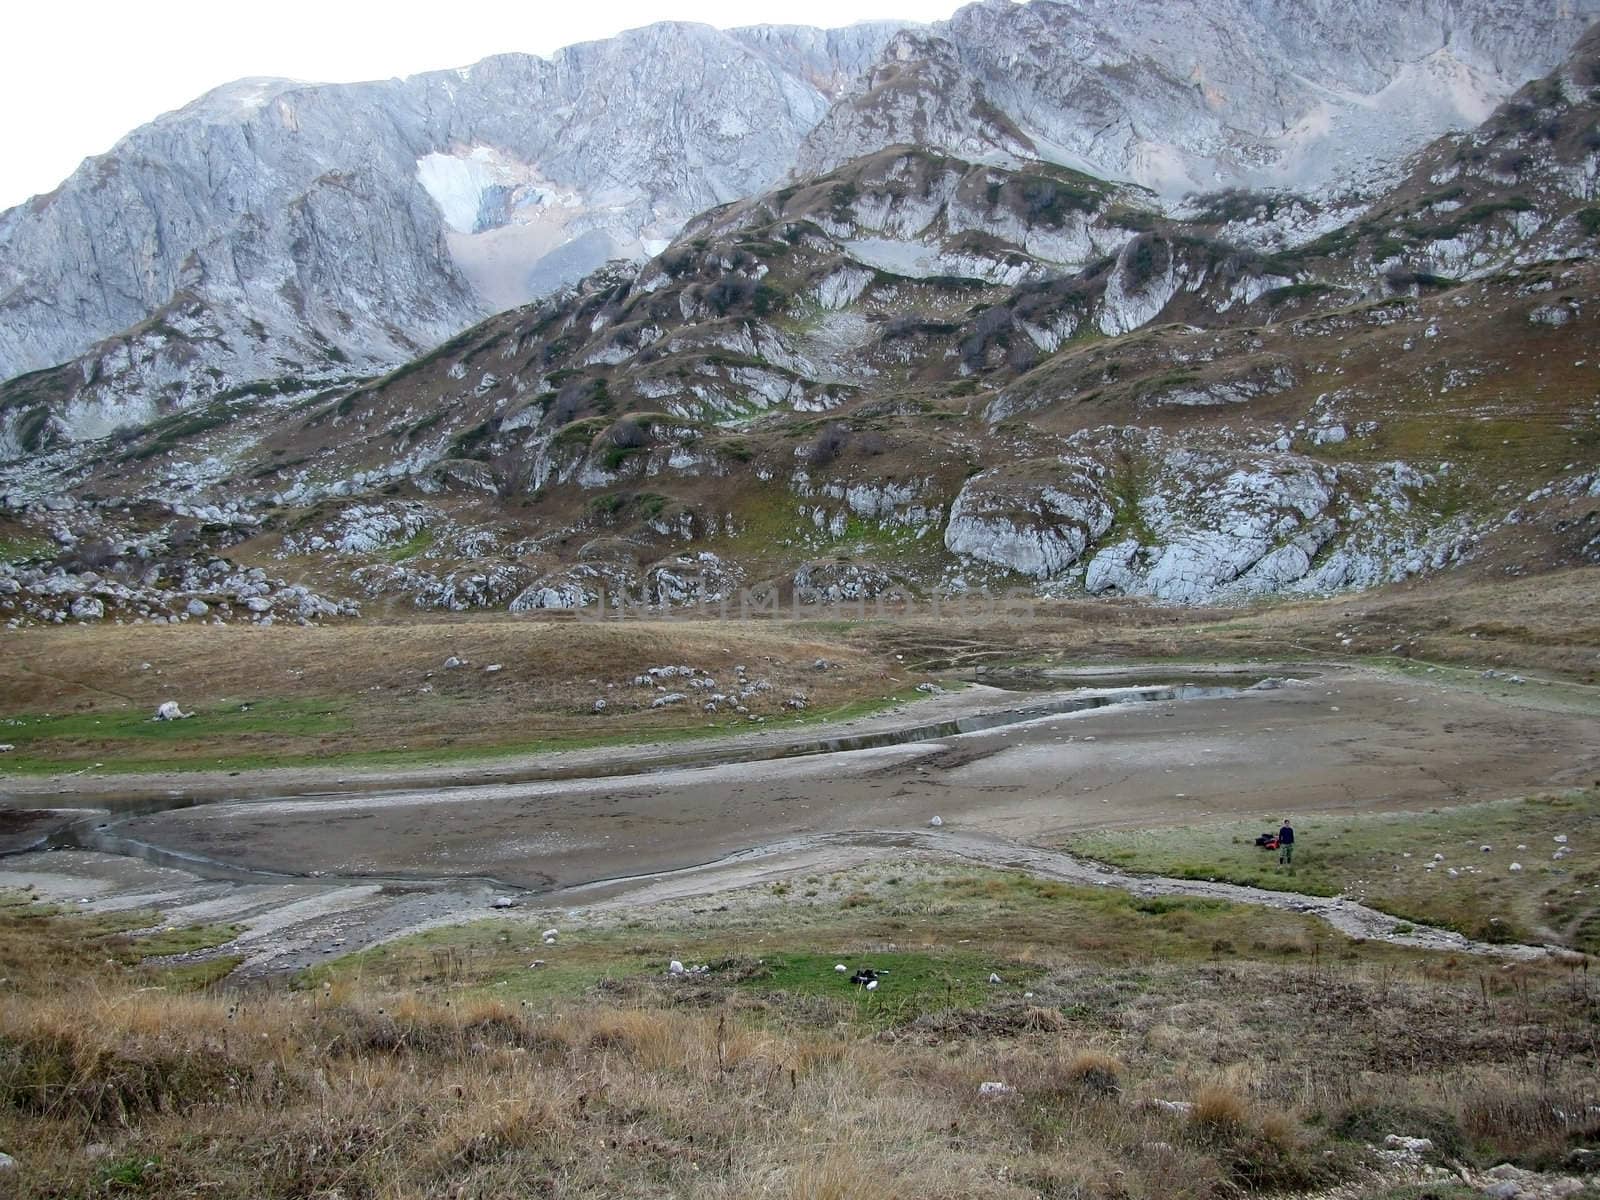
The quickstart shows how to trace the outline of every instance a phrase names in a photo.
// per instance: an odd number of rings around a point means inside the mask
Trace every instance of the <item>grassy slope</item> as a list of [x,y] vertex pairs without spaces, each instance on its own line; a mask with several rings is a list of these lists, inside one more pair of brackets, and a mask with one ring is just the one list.
[[[282,629],[110,627],[29,633],[0,664],[0,739],[17,747],[0,759],[0,773],[33,774],[102,765],[118,771],[336,763],[355,766],[431,762],[736,732],[760,717],[769,725],[857,715],[905,699],[914,677],[886,657],[814,630],[797,635],[792,626],[711,623],[587,625],[500,618],[475,621]],[[714,673],[723,692],[737,690],[737,665],[771,687],[745,701],[751,715],[703,712],[700,692],[684,687],[691,701],[656,710],[649,704],[659,693],[632,683],[637,674],[662,665],[689,665]],[[166,698],[198,714],[191,720],[158,724],[149,718]],[[786,705],[797,692],[809,700],[801,713]],[[468,660],[465,669],[443,669],[451,655]],[[607,699],[604,712],[593,712],[595,698]]]
[[0,891],[0,990],[28,989],[30,982],[47,990],[85,972],[116,971],[119,982],[180,990],[207,985],[227,975],[242,959],[226,954],[191,962],[171,963],[154,961],[213,949],[230,941],[240,933],[239,927],[210,925],[173,926],[152,910],[134,910],[87,914],[36,903],[27,894]]
[[[436,932],[323,969],[290,992],[196,996],[144,991],[81,954],[67,971],[18,968],[0,988],[0,1142],[23,1160],[14,1195],[32,1198],[120,1192],[152,1196],[459,1195],[884,1197],[1207,1196],[1313,1189],[1350,1177],[1350,1197],[1396,1195],[1384,1179],[1362,1184],[1367,1144],[1393,1131],[1434,1137],[1441,1158],[1550,1165],[1595,1133],[1553,1114],[1582,1109],[1585,1040],[1600,1009],[1595,983],[1547,964],[1483,973],[1480,964],[1346,942],[1299,916],[1067,888],[1006,874],[952,872],[907,861],[809,881],[750,900],[584,920],[566,917],[558,946],[539,944],[544,915]],[[77,944],[81,918],[0,918],[8,942],[49,963]],[[892,967],[870,998],[832,972],[833,960]],[[663,970],[668,956],[713,964],[709,974],[674,981]],[[1147,1103],[1155,1098],[1194,1100],[1188,1117]],[[997,1100],[978,1095],[984,1080],[1016,1089]]]
[[[1415,813],[1350,816],[1293,814],[1297,835],[1294,867],[1279,867],[1276,856],[1253,845],[1264,822],[1237,822],[1134,833],[1098,833],[1073,838],[1069,846],[1076,852],[1134,870],[1189,878],[1216,879],[1323,896],[1345,894],[1400,917],[1445,926],[1488,941],[1550,941],[1600,953],[1600,787],[1581,792]],[[1557,835],[1567,837],[1568,853],[1556,861]],[[1522,864],[1520,873],[1508,870],[1512,861]]]
[[[803,720],[862,713],[897,700],[929,672],[1023,659],[1060,664],[1136,659],[1182,661],[1317,657],[1422,671],[1432,662],[1533,672],[1565,682],[1562,689],[1519,688],[1443,671],[1428,678],[1494,689],[1511,699],[1558,695],[1562,703],[1598,707],[1596,571],[1577,571],[1475,584],[1457,577],[1326,601],[1275,602],[1234,609],[1170,609],[1129,602],[1041,602],[1022,624],[928,618],[927,608],[872,621],[690,621],[594,625],[495,617],[304,628],[120,627],[40,629],[13,634],[0,661],[0,740],[18,747],[0,758],[0,774],[47,773],[104,763],[107,771],[289,765],[315,762],[353,766],[435,762],[731,732],[751,723],[726,711],[713,717],[692,703],[651,711],[652,692],[632,685],[634,675],[652,666],[684,663],[713,671],[726,687],[737,663],[773,685],[748,705],[769,722],[798,719],[783,704],[797,690],[811,699]],[[147,719],[165,698],[201,713],[191,722],[159,727]],[[470,660],[471,668],[447,672],[441,665],[452,654]],[[497,661],[505,670],[489,676],[480,667]],[[609,701],[603,715],[591,711],[596,697]],[[812,669],[819,657],[836,665],[824,672]]]

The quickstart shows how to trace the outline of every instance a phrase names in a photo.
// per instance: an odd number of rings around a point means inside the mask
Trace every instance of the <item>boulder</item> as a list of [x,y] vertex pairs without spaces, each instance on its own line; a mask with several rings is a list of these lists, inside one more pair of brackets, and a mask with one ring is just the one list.
[[1338,532],[1327,514],[1334,497],[1333,472],[1298,456],[1240,458],[1175,451],[1166,454],[1151,493],[1138,501],[1138,514],[1145,527],[1145,543],[1131,537],[1101,549],[1089,561],[1084,586],[1093,594],[1137,594],[1180,603],[1196,603],[1286,590],[1308,578],[1316,556]]
[[969,479],[953,502],[944,538],[946,549],[955,555],[999,567],[1039,580],[1053,578],[1068,570],[1111,525],[1114,513],[1100,486],[1097,465],[1082,460],[1065,458],[1024,462],[991,469]]
[[1391,1134],[1386,1137],[1384,1143],[1385,1148],[1418,1155],[1430,1152],[1434,1149],[1433,1143],[1430,1139]]
[[105,611],[103,602],[96,598],[88,596],[80,596],[73,601],[69,610],[72,618],[84,621],[102,619]]

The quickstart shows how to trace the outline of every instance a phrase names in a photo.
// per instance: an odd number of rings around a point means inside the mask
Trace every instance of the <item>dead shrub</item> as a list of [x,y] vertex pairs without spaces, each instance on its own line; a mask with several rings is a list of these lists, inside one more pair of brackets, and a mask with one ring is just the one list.
[[1289,1114],[1279,1111],[1273,1111],[1264,1115],[1258,1125],[1258,1132],[1262,1139],[1285,1150],[1293,1150],[1299,1146],[1301,1140],[1299,1126]]
[[836,1147],[821,1158],[799,1165],[792,1174],[785,1194],[792,1200],[898,1200],[911,1197],[912,1191],[860,1151]]
[[487,1102],[474,1104],[452,1117],[433,1139],[423,1154],[423,1161],[435,1171],[456,1173],[463,1169],[499,1161],[558,1133],[571,1124],[544,1100],[525,1097],[495,1097]]
[[1202,1087],[1195,1093],[1189,1121],[1196,1134],[1206,1141],[1229,1141],[1242,1135],[1249,1126],[1250,1108],[1248,1100],[1233,1089],[1223,1084],[1209,1084]]
[[831,422],[823,427],[809,445],[805,448],[803,456],[807,464],[813,467],[822,467],[830,464],[838,458],[850,440],[851,431],[849,426],[839,422]]
[[1068,1023],[1062,1013],[1058,1009],[1030,1005],[1025,1010],[1021,1019],[1022,1028],[1035,1032],[1058,1032],[1066,1028]]
[[1114,1096],[1120,1093],[1123,1064],[1109,1053],[1093,1050],[1083,1050],[1074,1055],[1067,1068],[1068,1078],[1076,1083],[1083,1091],[1096,1096]]
[[100,1038],[95,1033],[46,1028],[0,1038],[0,1103],[29,1113],[68,1116],[86,1123],[124,1123],[149,1112],[179,1112],[191,1105],[214,1100],[253,1072],[248,1065],[232,1063],[223,1052],[200,1053],[176,1040],[119,1042]]

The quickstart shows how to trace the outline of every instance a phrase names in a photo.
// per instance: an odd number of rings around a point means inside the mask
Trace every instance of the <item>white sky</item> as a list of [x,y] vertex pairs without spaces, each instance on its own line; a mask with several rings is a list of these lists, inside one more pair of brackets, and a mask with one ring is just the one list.
[[325,82],[357,81],[465,65],[495,53],[518,51],[541,54],[659,20],[694,20],[724,27],[763,23],[794,23],[830,27],[878,17],[926,21],[949,17],[961,0],[481,0],[476,3],[403,0],[177,0],[33,0],[8,5],[0,38],[0,211],[55,186],[85,157],[107,151],[124,133],[220,84],[245,76],[267,75]]

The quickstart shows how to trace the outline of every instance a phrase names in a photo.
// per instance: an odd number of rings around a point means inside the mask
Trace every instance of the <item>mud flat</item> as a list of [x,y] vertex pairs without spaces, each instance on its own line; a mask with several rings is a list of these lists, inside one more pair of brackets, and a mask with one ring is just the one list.
[[[972,689],[845,729],[812,730],[803,746],[768,736],[745,744],[750,761],[681,764],[682,747],[633,753],[586,776],[572,756],[520,768],[546,777],[202,803],[174,796],[171,808],[148,800],[120,813],[110,792],[100,815],[79,813],[74,836],[62,837],[59,813],[46,822],[55,844],[80,847],[13,854],[0,861],[0,886],[32,885],[40,895],[95,906],[160,906],[174,919],[228,920],[249,929],[238,948],[257,969],[304,964],[418,927],[481,913],[496,894],[536,907],[650,900],[716,890],[913,849],[1028,867],[1038,848],[1074,832],[1309,812],[1377,812],[1452,805],[1587,781],[1600,773],[1600,741],[1594,716],[1498,699],[1421,679],[1355,669],[1276,667],[1253,677],[1186,678],[1178,691],[1149,680],[1097,679],[1093,706],[1068,704],[1069,695]],[[1293,677],[1279,686],[1251,687],[1267,671]],[[15,796],[7,803],[21,829],[27,799]],[[936,815],[950,839],[943,851],[928,822]]]

